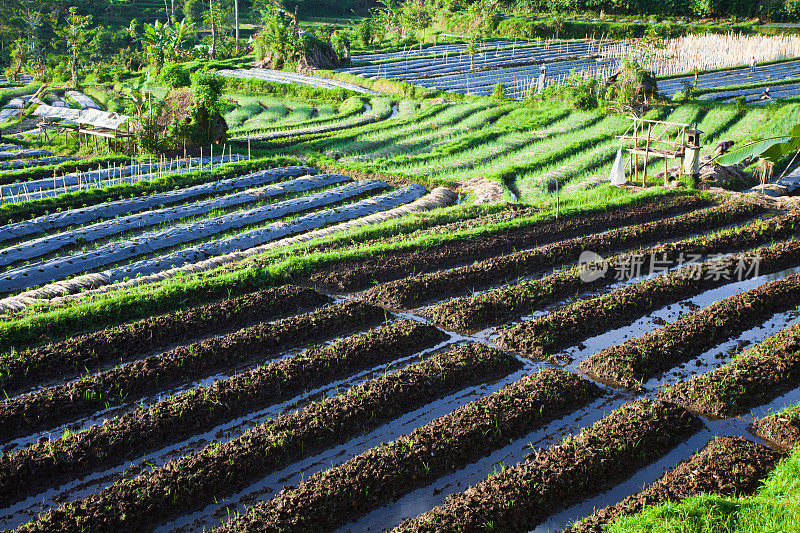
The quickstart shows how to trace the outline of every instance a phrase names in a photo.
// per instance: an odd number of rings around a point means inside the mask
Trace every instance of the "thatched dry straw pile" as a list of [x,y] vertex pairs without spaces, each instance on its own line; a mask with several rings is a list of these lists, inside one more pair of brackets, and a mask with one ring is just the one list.
[[654,51],[651,46],[643,46],[635,41],[620,42],[604,49],[604,55],[622,58],[632,54],[644,67],[660,76],[687,73],[695,70],[710,70],[738,66],[749,66],[754,58],[758,63],[796,57],[800,57],[800,36],[791,35],[766,36],[765,35],[718,34],[690,35],[675,39],[662,41],[663,48]]

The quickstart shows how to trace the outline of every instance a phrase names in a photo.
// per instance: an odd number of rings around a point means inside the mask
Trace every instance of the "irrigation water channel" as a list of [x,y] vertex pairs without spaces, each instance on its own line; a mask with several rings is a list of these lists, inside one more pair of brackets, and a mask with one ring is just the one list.
[[[602,333],[560,353],[558,358],[569,361],[565,366],[518,356],[524,368],[501,379],[467,387],[402,416],[369,432],[270,474],[238,493],[209,505],[203,509],[162,525],[155,531],[199,531],[213,527],[230,515],[261,499],[268,499],[287,485],[295,485],[312,474],[345,461],[371,448],[399,437],[469,402],[492,393],[526,375],[547,367],[562,368],[574,372],[581,361],[598,351],[652,331],[691,312],[732,295],[799,272],[800,265],[792,269],[727,284],[662,308],[624,327]],[[743,346],[757,343],[800,320],[800,308],[771,316],[759,325],[646,383],[643,392],[636,393],[601,385],[607,393],[592,404],[552,422],[474,463],[340,528],[340,532],[377,531],[394,526],[407,517],[415,516],[441,503],[448,494],[461,491],[495,472],[524,460],[536,448],[546,448],[596,422],[624,403],[640,396],[654,397],[662,385],[689,378],[726,362]],[[494,346],[495,328],[468,335],[447,331],[448,339],[437,346],[309,391],[292,399],[249,414],[182,441],[113,468],[77,479],[28,498],[0,511],[0,527],[12,528],[34,518],[38,512],[70,500],[82,499],[119,479],[125,471],[130,474],[164,464],[174,458],[199,450],[212,441],[223,442],[236,438],[252,427],[284,413],[303,408],[308,402],[323,395],[330,396],[389,370],[394,370],[450,345],[472,341]],[[666,471],[704,446],[714,436],[737,435],[752,439],[745,426],[753,419],[800,400],[800,389],[796,389],[740,417],[726,420],[704,420],[705,428],[663,457],[605,493],[558,513],[536,528],[536,532],[558,531],[573,520],[586,516],[594,509],[615,503],[654,481]],[[151,405],[172,394],[209,384],[245,368],[237,368],[179,387],[173,388],[131,404],[117,407],[48,431],[13,441],[8,445],[21,446],[43,438],[58,438],[67,428],[74,430],[101,423],[105,418]],[[395,313],[397,317],[428,323],[414,310]],[[285,352],[270,361],[293,356],[302,351],[302,346]],[[643,280],[636,278],[597,291],[603,294],[617,287]],[[357,298],[358,294],[330,295],[337,301]],[[568,302],[562,301],[547,308],[555,308]],[[216,332],[211,338],[228,332]],[[594,296],[591,292],[580,297]]]

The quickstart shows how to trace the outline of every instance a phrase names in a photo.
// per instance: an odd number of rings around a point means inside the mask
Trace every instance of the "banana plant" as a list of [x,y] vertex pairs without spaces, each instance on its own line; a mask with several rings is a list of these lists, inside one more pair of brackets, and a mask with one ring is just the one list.
[[165,50],[168,44],[168,36],[166,26],[158,20],[153,24],[144,24],[144,33],[142,40],[151,59],[158,72],[163,65],[165,57]]
[[777,163],[784,158],[796,152],[800,151],[800,124],[796,124],[792,129],[789,135],[771,137],[747,143],[720,156],[715,159],[718,164],[727,166],[739,164],[749,158],[754,160],[758,158],[773,164]]

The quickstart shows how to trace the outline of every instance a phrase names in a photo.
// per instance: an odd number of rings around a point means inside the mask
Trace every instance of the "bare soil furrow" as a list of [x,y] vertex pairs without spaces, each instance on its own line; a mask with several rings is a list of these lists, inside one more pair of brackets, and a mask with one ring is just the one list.
[[766,283],[754,289],[728,297],[696,312],[685,315],[678,320],[646,335],[626,341],[619,345],[602,350],[580,363],[579,370],[604,381],[632,388],[639,388],[642,382],[696,356],[747,329],[759,324],[776,313],[796,308],[800,303],[800,273]]
[[189,382],[207,377],[222,369],[235,369],[238,365],[255,360],[259,362],[279,354],[292,346],[321,341],[358,328],[365,328],[385,320],[387,316],[383,309],[360,301],[345,301],[318,310],[273,322],[260,324],[219,337],[209,339],[127,364],[72,382],[6,400],[0,406],[0,443],[68,421],[101,409],[132,402],[151,392],[156,392],[175,384]]
[[434,355],[429,359],[365,382],[338,396],[311,404],[303,410],[284,415],[254,428],[238,438],[222,444],[212,443],[200,452],[183,457],[131,479],[120,481],[82,501],[70,503],[44,513],[36,520],[20,527],[18,531],[73,531],[86,529],[109,531],[140,531],[237,491],[269,472],[358,435],[464,386],[503,375],[520,368],[522,363],[511,356],[479,344],[469,344]]
[[395,309],[406,309],[418,306],[430,300],[471,292],[495,283],[513,281],[520,277],[536,273],[541,274],[565,264],[574,264],[584,250],[599,254],[616,253],[662,239],[665,233],[675,237],[694,233],[698,228],[709,225],[717,227],[749,219],[761,212],[762,208],[756,205],[742,202],[730,202],[722,205],[663,220],[625,227],[598,234],[594,230],[587,235],[557,242],[530,250],[492,258],[469,265],[449,270],[417,275],[379,285],[363,293],[366,300]]
[[608,488],[661,456],[700,429],[701,421],[680,406],[659,401],[639,399],[624,405],[593,425],[547,450],[539,450],[529,460],[509,468],[462,492],[448,497],[443,504],[415,518],[404,522],[392,532],[451,531],[482,531],[489,528],[500,531],[527,531],[555,512]]

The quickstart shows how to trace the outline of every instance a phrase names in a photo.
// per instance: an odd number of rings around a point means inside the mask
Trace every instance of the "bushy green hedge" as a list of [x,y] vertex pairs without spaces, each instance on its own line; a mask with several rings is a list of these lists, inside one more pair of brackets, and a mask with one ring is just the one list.
[[252,93],[262,96],[269,96],[293,98],[326,102],[339,104],[354,96],[358,96],[361,94],[350,90],[339,88],[329,89],[271,82],[258,79],[225,78],[225,84],[226,92],[234,92],[248,94]]

